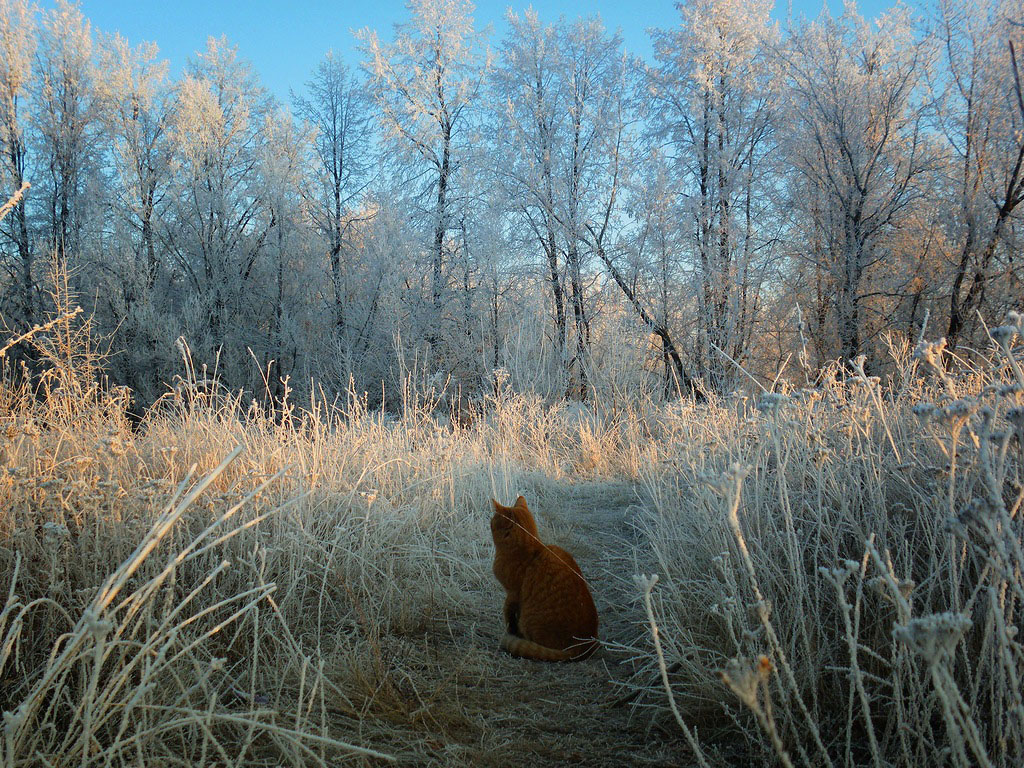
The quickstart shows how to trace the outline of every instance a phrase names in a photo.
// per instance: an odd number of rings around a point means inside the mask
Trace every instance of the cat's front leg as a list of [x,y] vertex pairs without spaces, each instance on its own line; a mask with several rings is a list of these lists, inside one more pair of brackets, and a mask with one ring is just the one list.
[[519,635],[518,625],[519,615],[519,602],[512,597],[509,593],[506,597],[503,608],[503,613],[506,626],[508,632],[513,635]]

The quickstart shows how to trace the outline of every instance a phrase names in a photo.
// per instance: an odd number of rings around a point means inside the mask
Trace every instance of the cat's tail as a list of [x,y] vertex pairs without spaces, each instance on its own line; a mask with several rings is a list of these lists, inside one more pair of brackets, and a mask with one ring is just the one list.
[[583,660],[593,654],[598,646],[598,641],[594,639],[585,640],[565,650],[547,647],[527,639],[506,633],[501,642],[501,648],[513,656],[540,661],[563,662]]

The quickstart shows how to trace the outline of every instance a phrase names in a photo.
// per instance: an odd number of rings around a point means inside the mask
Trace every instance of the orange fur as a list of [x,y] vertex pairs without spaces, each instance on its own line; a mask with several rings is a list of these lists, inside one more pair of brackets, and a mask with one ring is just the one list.
[[571,661],[586,658],[597,648],[598,617],[594,603],[581,570],[571,554],[556,546],[545,545],[539,538],[536,523],[521,495],[512,507],[506,507],[493,500],[494,513],[490,524],[496,551],[493,567],[494,573],[507,592],[503,610],[507,633],[502,642],[502,648],[514,656],[545,661]]

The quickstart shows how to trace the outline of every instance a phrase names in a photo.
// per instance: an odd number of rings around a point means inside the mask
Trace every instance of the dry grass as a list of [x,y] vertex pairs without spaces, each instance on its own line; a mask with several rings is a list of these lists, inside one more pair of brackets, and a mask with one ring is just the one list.
[[[666,407],[620,398],[589,410],[511,393],[492,396],[467,428],[455,426],[410,384],[400,417],[371,412],[355,392],[341,405],[315,401],[300,409],[281,402],[271,411],[222,392],[185,358],[185,377],[134,432],[124,416],[126,394],[104,388],[87,318],[77,315],[59,278],[53,322],[28,335],[44,375],[32,393],[6,373],[0,391],[3,474],[0,478],[0,709],[4,710],[0,765],[376,765],[726,765],[747,761],[793,765],[1019,765],[1022,759],[1021,530],[1022,376],[1005,328],[989,365],[954,379],[930,364],[941,351],[925,346],[916,361],[903,349],[902,367],[885,391],[872,379],[823,381],[813,389],[762,399],[760,411],[740,401]],[[595,660],[576,665],[538,665],[498,654],[501,594],[491,573],[487,499],[529,497],[544,536],[573,550],[595,588],[607,649]],[[633,583],[633,574],[653,572],[660,581]],[[650,627],[659,629],[661,667]]]
[[7,598],[0,619],[0,707],[5,713],[1,765],[297,765],[396,760],[407,765],[516,765],[527,755],[538,765],[618,765],[644,749],[649,764],[670,764],[682,752],[670,732],[648,737],[648,723],[622,707],[595,718],[595,706],[617,695],[609,680],[631,674],[612,657],[584,665],[545,667],[506,658],[498,652],[501,591],[492,575],[488,499],[528,494],[548,538],[576,550],[594,582],[607,636],[629,637],[632,610],[616,575],[630,566],[619,537],[626,507],[637,498],[631,484],[606,479],[637,477],[641,423],[623,414],[598,416],[527,397],[497,395],[467,431],[434,413],[410,385],[401,417],[371,412],[354,392],[343,405],[314,401],[302,410],[280,402],[272,412],[222,391],[185,357],[185,376],[135,432],[125,417],[126,393],[104,389],[88,320],[70,308],[60,279],[54,319],[30,335],[43,377],[33,393],[6,377],[1,388],[4,473],[0,481],[0,566]]
[[[1020,350],[1012,346],[1024,336],[1021,316],[1012,313],[1006,326],[992,330],[991,358],[955,377],[946,373],[943,344],[921,344],[913,356],[904,349],[893,351],[900,364],[887,389],[860,371],[847,381],[832,378],[786,397],[763,395],[756,409],[712,406],[703,417],[666,422],[662,440],[676,448],[641,473],[648,503],[639,522],[645,545],[654,555],[660,584],[640,583],[652,600],[650,620],[659,628],[673,696],[687,728],[699,725],[710,757],[723,751],[786,766],[1015,766],[1024,762],[1024,651],[1019,634],[1024,587],[1022,545],[1024,390]],[[665,691],[650,687],[647,700],[663,707]]]

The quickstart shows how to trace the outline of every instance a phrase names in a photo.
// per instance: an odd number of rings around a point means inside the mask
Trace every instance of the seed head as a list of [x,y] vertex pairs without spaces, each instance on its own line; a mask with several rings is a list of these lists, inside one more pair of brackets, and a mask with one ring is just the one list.
[[994,341],[1006,350],[1012,343],[1013,339],[1017,333],[1017,328],[1012,325],[1005,325],[996,327],[991,329],[990,333]]
[[12,711],[3,711],[3,730],[5,737],[13,737],[22,726],[27,719],[27,715],[25,705],[23,704]]
[[96,643],[101,643],[113,627],[112,623],[108,620],[101,620],[95,611],[90,608],[85,612],[84,619],[87,631]]
[[859,564],[855,561],[847,559],[840,562],[840,567],[829,568],[822,566],[818,568],[818,572],[824,577],[830,580],[838,587],[842,587],[846,580],[859,568]]
[[940,409],[938,418],[943,423],[950,425],[961,425],[978,409],[978,403],[972,399],[968,398],[961,398],[951,402]]
[[936,414],[938,410],[937,406],[930,402],[922,402],[913,406],[912,411],[917,418],[924,422],[931,420]]
[[57,546],[70,536],[69,529],[65,525],[57,523],[53,521],[46,521],[42,526],[44,537],[47,542],[52,545]]
[[962,637],[973,624],[966,615],[949,612],[944,612],[910,620],[906,625],[896,625],[893,630],[894,638],[903,643],[932,663],[950,657]]
[[782,407],[788,403],[789,399],[786,395],[779,393],[765,393],[758,399],[756,408],[768,414],[772,415],[778,412]]
[[744,705],[752,709],[758,707],[757,690],[761,683],[767,682],[773,670],[773,664],[767,656],[762,655],[755,660],[743,657],[737,657],[729,660],[725,669],[720,672],[721,679],[728,686]]
[[946,348],[947,342],[944,337],[937,342],[930,342],[922,341],[914,348],[913,357],[926,363],[937,367],[940,363],[942,355]]

